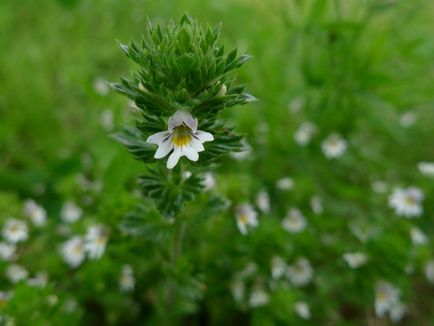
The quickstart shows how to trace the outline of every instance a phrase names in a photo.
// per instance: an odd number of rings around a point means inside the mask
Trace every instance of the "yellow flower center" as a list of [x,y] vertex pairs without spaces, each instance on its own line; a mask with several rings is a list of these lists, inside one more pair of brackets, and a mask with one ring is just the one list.
[[406,196],[404,200],[404,202],[408,205],[413,205],[417,204],[417,202],[415,198],[411,196]]
[[248,218],[246,214],[241,214],[239,217],[239,222],[242,224],[247,224]]
[[184,125],[180,125],[174,129],[172,140],[172,142],[175,146],[180,147],[187,145],[190,141],[192,136],[191,133],[191,129],[188,127]]

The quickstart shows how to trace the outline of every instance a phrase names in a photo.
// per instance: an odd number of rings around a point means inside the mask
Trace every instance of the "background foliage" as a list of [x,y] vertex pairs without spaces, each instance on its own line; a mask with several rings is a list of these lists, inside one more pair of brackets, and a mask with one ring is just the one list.
[[[409,1],[291,1],[214,1],[71,0],[5,1],[0,2],[0,228],[11,216],[28,222],[30,238],[20,245],[13,260],[26,268],[32,277],[39,272],[48,273],[48,284],[42,288],[29,286],[25,280],[13,285],[5,274],[11,262],[0,260],[0,291],[14,293],[8,301],[0,297],[0,315],[10,317],[19,325],[152,324],[164,321],[174,324],[226,324],[387,325],[390,319],[374,317],[375,283],[384,279],[398,287],[408,311],[401,324],[432,325],[433,286],[425,277],[424,266],[433,256],[433,179],[421,174],[416,167],[420,161],[434,161],[433,140],[433,72],[434,42],[429,31],[433,29],[433,4],[425,0]],[[127,44],[132,38],[139,41],[146,27],[146,18],[163,23],[187,11],[204,24],[224,23],[221,34],[227,49],[237,45],[240,53],[250,53],[254,59],[239,71],[237,80],[261,101],[221,112],[246,138],[251,149],[241,161],[227,155],[215,170],[216,188],[199,196],[189,204],[174,223],[166,222],[138,196],[139,176],[148,171],[108,135],[131,123],[131,103],[109,91],[105,80],[115,81],[131,69],[114,40]],[[73,234],[85,235],[88,225],[104,224],[109,232],[106,252],[99,260],[86,260],[79,268],[69,268],[58,249]],[[399,217],[388,206],[388,197],[394,187],[414,185],[425,191],[424,214],[415,220]],[[313,267],[313,280],[305,287],[292,287],[287,280],[273,281],[270,262],[277,255],[290,264],[305,256]],[[269,193],[271,210],[265,214],[257,206],[259,225],[243,237],[236,226],[236,205],[247,202],[253,205],[260,190]],[[347,142],[347,152],[337,160],[325,159],[320,143],[331,133],[339,133]],[[301,210],[309,223],[302,233],[290,234],[282,229],[281,221],[292,206]],[[47,211],[48,223],[40,229],[32,225],[23,212],[24,201],[31,197]],[[64,202],[73,201],[84,210],[81,220],[65,226],[59,215]],[[299,146],[293,135],[304,121],[312,121],[318,129],[308,146]],[[131,265],[137,282],[133,292],[125,293],[118,288],[123,265]],[[370,260],[359,269],[351,269],[342,258],[343,253],[363,251]],[[418,227],[429,237],[426,245],[413,245],[409,234],[412,227]],[[300,300],[309,304],[312,316],[308,321],[299,317],[293,307]],[[267,293],[267,303],[256,307],[249,299],[257,288]],[[232,292],[234,281],[241,279],[245,289],[245,299],[237,301]],[[291,190],[280,190],[275,182],[289,176],[294,184]],[[322,199],[323,212],[317,215],[310,206],[314,196]],[[372,190],[372,182],[384,181],[388,189],[379,193]],[[182,231],[182,251],[172,251],[181,235],[175,229]]]

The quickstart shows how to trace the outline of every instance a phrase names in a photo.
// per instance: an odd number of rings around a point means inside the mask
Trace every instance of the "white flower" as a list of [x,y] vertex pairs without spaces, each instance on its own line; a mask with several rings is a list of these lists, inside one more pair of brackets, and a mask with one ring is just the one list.
[[62,220],[67,223],[72,223],[78,221],[82,216],[83,210],[73,202],[69,201],[65,202],[62,208],[60,215]]
[[350,267],[354,269],[358,268],[362,266],[367,262],[368,258],[366,254],[361,252],[356,252],[352,253],[346,253],[343,255],[343,259],[346,261],[349,266]]
[[301,146],[305,146],[306,145],[310,142],[316,131],[316,126],[311,122],[307,121],[307,122],[302,123],[300,127],[299,127],[294,135],[294,138],[297,143]]
[[253,308],[254,308],[266,305],[269,301],[269,297],[267,293],[263,290],[260,288],[255,288],[251,293],[249,297],[249,306]]
[[347,148],[347,144],[345,140],[338,134],[331,134],[330,136],[325,139],[322,143],[322,150],[324,154],[327,159],[331,159],[338,158],[344,154]]
[[420,216],[423,212],[423,208],[421,204],[424,197],[423,193],[420,189],[415,187],[404,189],[398,188],[393,191],[389,198],[389,206],[394,209],[396,214],[404,217],[411,218]]
[[3,228],[2,233],[3,236],[5,240],[13,244],[24,241],[28,239],[28,228],[25,222],[13,218],[9,218],[6,222]]
[[9,244],[5,242],[0,242],[0,259],[7,261],[8,261],[12,258],[15,253],[16,249],[16,246],[13,244]]
[[293,208],[294,209],[290,209],[287,215],[282,221],[281,223],[283,228],[284,229],[289,232],[294,233],[298,233],[302,231],[306,228],[307,224],[307,222],[301,211],[297,209]]
[[427,237],[420,229],[416,227],[412,227],[410,231],[410,236],[412,241],[414,245],[423,245],[427,243],[428,242],[428,238]]
[[406,112],[401,115],[399,120],[400,124],[404,127],[410,127],[414,125],[417,119],[417,117],[415,113],[413,112]]
[[89,227],[85,239],[84,247],[90,259],[99,259],[104,253],[108,239],[107,230],[103,226],[97,225]]
[[36,202],[30,199],[25,202],[24,209],[24,211],[25,215],[31,219],[32,223],[36,226],[41,226],[45,225],[47,216],[45,209],[36,204]]
[[149,143],[158,145],[158,148],[153,158],[160,159],[172,152],[167,162],[167,168],[171,169],[175,167],[181,157],[185,156],[192,161],[197,161],[199,157],[198,153],[204,151],[203,143],[214,140],[212,134],[197,129],[198,125],[198,120],[192,117],[190,113],[186,111],[178,110],[173,116],[169,118],[168,125],[168,131],[159,132],[148,137],[147,142]]
[[257,227],[258,223],[257,217],[257,213],[256,212],[251,205],[247,204],[242,204],[236,207],[236,219],[237,225],[239,230],[242,235],[246,235],[248,231],[247,228],[249,226],[253,227]]
[[396,323],[400,321],[404,316],[406,312],[407,308],[403,303],[399,302],[397,302],[390,308],[389,312],[390,318],[393,323]]
[[377,283],[375,290],[375,310],[377,317],[382,317],[396,305],[399,301],[400,294],[400,290],[389,283],[384,281],[381,281]]
[[259,209],[264,213],[266,214],[270,212],[270,201],[269,194],[265,191],[260,191],[257,195],[256,200],[256,204]]
[[299,287],[309,284],[313,276],[313,270],[309,261],[305,258],[300,258],[293,264],[288,267],[287,275],[289,279],[294,286]]
[[119,286],[121,291],[124,292],[130,292],[134,290],[135,284],[135,280],[133,270],[131,266],[129,265],[124,265],[119,279]]
[[423,175],[433,177],[434,175],[434,162],[421,162],[417,165],[419,170]]
[[294,185],[294,183],[293,179],[289,177],[284,177],[286,178],[279,179],[276,183],[276,187],[281,190],[289,190],[293,189]]
[[243,161],[249,159],[251,156],[252,149],[249,143],[244,139],[241,142],[243,146],[242,150],[238,152],[232,152],[230,153],[230,157],[234,159],[239,161]]
[[25,270],[22,266],[15,264],[11,264],[6,270],[6,277],[13,283],[17,283],[22,280],[24,280],[28,277],[28,273],[26,269]]
[[204,191],[208,191],[214,189],[216,186],[216,180],[212,172],[207,172],[204,174],[204,178],[202,184],[204,187]]
[[322,199],[318,196],[313,196],[310,200],[310,206],[313,212],[318,215],[322,214],[323,210]]
[[28,279],[27,283],[31,286],[38,287],[42,288],[45,287],[48,281],[48,277],[46,273],[42,272],[37,274],[32,278]]
[[106,131],[110,131],[113,130],[114,126],[114,121],[113,112],[110,110],[106,109],[101,113],[100,120],[101,125]]
[[301,96],[300,96],[292,99],[289,104],[288,107],[290,111],[291,112],[295,114],[301,111],[303,108],[305,104],[305,98]]
[[425,265],[424,269],[425,275],[428,281],[432,283],[434,283],[434,260],[429,260]]
[[388,188],[388,184],[386,182],[382,181],[373,181],[371,185],[372,190],[377,193],[383,193],[387,192]]
[[232,295],[235,301],[239,303],[243,301],[245,294],[245,285],[243,281],[239,280],[233,280],[230,286]]
[[285,261],[280,257],[275,256],[275,257],[272,258],[271,263],[271,272],[273,279],[278,279],[285,275],[285,274],[287,271],[287,267],[288,267]]
[[68,298],[64,303],[62,307],[62,310],[69,314],[73,313],[78,307],[78,305],[77,301],[73,298]]
[[83,262],[85,258],[85,254],[84,243],[82,238],[78,236],[75,236],[63,243],[60,250],[64,260],[68,265],[74,268],[79,266]]
[[311,318],[311,314],[309,306],[307,303],[300,301],[298,302],[296,302],[294,306],[295,311],[299,317],[305,320],[309,320]]
[[96,93],[102,96],[107,96],[110,90],[110,89],[108,85],[102,78],[99,77],[94,80],[93,85],[94,89]]

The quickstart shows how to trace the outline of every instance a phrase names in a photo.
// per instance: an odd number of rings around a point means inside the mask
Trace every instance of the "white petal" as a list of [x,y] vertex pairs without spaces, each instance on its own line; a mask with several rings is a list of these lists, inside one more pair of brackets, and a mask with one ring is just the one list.
[[183,147],[182,148],[182,152],[186,157],[192,161],[197,161],[199,157],[199,156],[197,152],[193,147],[189,146],[185,146]]
[[202,143],[205,142],[209,141],[213,141],[214,139],[213,135],[210,133],[199,130],[196,131],[195,135]]
[[197,152],[201,152],[205,150],[203,144],[202,146],[202,142],[194,137],[193,136],[190,142],[190,146],[192,146]]
[[147,143],[156,144],[158,145],[164,141],[164,139],[168,137],[169,136],[169,132],[167,131],[163,131],[154,134],[148,137],[147,141],[146,141]]
[[175,149],[171,155],[170,155],[168,160],[167,163],[167,168],[170,169],[174,168],[178,162],[180,158],[182,155],[181,150],[179,147],[175,147]]
[[160,144],[154,156],[154,158],[159,159],[164,157],[172,150],[174,146],[170,140],[168,140]]
[[169,131],[173,131],[174,128],[183,124],[183,123],[193,130],[195,132],[197,128],[197,120],[193,118],[191,114],[188,112],[183,110],[179,110],[171,117],[170,118],[168,123],[169,129]]

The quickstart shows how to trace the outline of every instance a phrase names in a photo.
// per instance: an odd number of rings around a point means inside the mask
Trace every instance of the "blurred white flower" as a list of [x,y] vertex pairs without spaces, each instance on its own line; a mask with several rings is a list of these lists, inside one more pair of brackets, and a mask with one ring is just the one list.
[[74,268],[79,266],[83,262],[85,258],[85,252],[84,243],[82,238],[78,236],[75,236],[63,243],[61,247],[61,254],[65,262],[70,266]]
[[376,284],[375,293],[375,310],[377,317],[382,317],[388,312],[399,302],[400,296],[400,290],[388,282],[384,281],[381,281]]
[[333,159],[341,157],[345,152],[347,148],[347,144],[345,140],[338,134],[332,134],[326,138],[321,144],[323,153],[327,159]]
[[358,268],[362,266],[367,262],[368,258],[366,254],[361,252],[355,252],[353,253],[347,253],[343,254],[343,258],[349,266],[350,267],[354,269]]
[[110,131],[113,130],[114,126],[114,119],[113,112],[110,110],[106,109],[101,113],[100,120],[101,125],[106,131]]
[[247,204],[242,204],[236,207],[236,217],[237,225],[239,230],[242,235],[246,235],[248,231],[247,227],[249,226],[253,227],[253,228],[258,226],[257,214],[256,212],[251,205]]
[[392,306],[389,311],[390,318],[393,323],[396,323],[400,321],[405,316],[407,308],[403,303],[399,302],[398,302],[393,305]]
[[419,170],[423,175],[433,177],[434,175],[434,162],[421,162],[417,165]]
[[47,303],[49,306],[53,306],[57,304],[59,301],[59,300],[58,296],[54,295],[48,295],[47,298]]
[[411,187],[406,189],[396,188],[393,192],[389,197],[389,207],[393,208],[396,214],[404,217],[411,218],[420,216],[423,212],[423,208],[421,204],[424,197],[423,192],[419,188]]
[[417,118],[416,114],[413,112],[406,112],[402,114],[399,119],[400,124],[404,127],[409,127],[413,126],[416,122]]
[[286,217],[282,220],[281,224],[284,230],[285,230],[291,233],[298,233],[302,231],[306,228],[307,224],[307,221],[300,210],[293,208],[291,209],[290,209]]
[[235,301],[235,302],[239,303],[243,301],[244,300],[245,292],[245,285],[243,281],[239,280],[233,280],[230,286],[232,295]]
[[243,161],[251,157],[252,149],[250,145],[247,141],[248,140],[243,139],[241,142],[243,146],[243,148],[241,151],[237,152],[231,152],[230,155],[233,159],[240,161]]
[[202,184],[204,188],[204,191],[209,191],[215,188],[216,186],[216,180],[212,172],[207,172],[204,174],[204,178]]
[[300,301],[295,303],[294,308],[297,315],[301,318],[305,320],[309,320],[311,318],[311,314],[309,306],[307,303]]
[[265,191],[261,191],[257,194],[256,199],[256,204],[259,209],[264,213],[266,214],[270,212],[270,201],[269,194]]
[[65,202],[61,210],[61,211],[60,215],[62,220],[67,223],[72,223],[77,221],[82,217],[83,211],[82,209],[73,202],[72,201],[69,201]]
[[17,283],[22,280],[24,280],[28,277],[28,273],[27,270],[23,267],[17,264],[11,264],[6,270],[6,277],[13,283]]
[[294,98],[290,101],[290,102],[288,106],[290,112],[295,114],[301,111],[303,108],[305,104],[305,98],[301,96],[299,96]]
[[9,244],[5,242],[0,242],[0,259],[7,261],[8,261],[12,258],[16,251],[16,246],[13,244]]
[[28,229],[27,224],[23,221],[17,219],[11,218],[6,221],[6,222],[3,228],[2,233],[3,236],[5,240],[13,244],[24,241],[28,239]]
[[254,308],[266,305],[269,301],[269,297],[268,295],[262,288],[258,287],[259,288],[255,288],[250,294],[249,299],[249,306],[253,308]]
[[84,248],[90,259],[95,260],[101,258],[104,253],[108,239],[108,236],[106,228],[100,225],[89,226],[85,239]]
[[24,208],[24,214],[28,217],[29,217],[32,222],[35,226],[41,226],[45,225],[47,217],[47,215],[45,209],[40,206],[36,204],[36,202],[30,199],[25,201]]
[[275,256],[275,257],[272,258],[271,263],[271,270],[272,278],[274,279],[278,279],[285,275],[287,273],[287,269],[288,267],[285,261],[280,257]]
[[46,286],[48,281],[48,277],[46,273],[42,272],[40,272],[33,277],[28,279],[27,282],[29,286],[39,287],[42,288]]
[[307,145],[310,142],[316,131],[316,126],[311,122],[307,121],[307,122],[302,123],[295,133],[294,135],[294,139],[297,143],[298,145],[303,146]]
[[93,83],[93,87],[96,93],[102,96],[105,96],[109,94],[110,88],[105,80],[99,77],[96,77]]
[[62,310],[66,312],[67,314],[71,314],[72,313],[78,308],[78,304],[76,300],[72,298],[68,298],[65,302],[62,307]]
[[276,183],[276,187],[281,190],[289,190],[293,189],[294,185],[294,183],[293,179],[289,177],[284,177],[286,178],[279,179]]
[[312,210],[315,214],[319,215],[323,213],[323,208],[322,201],[321,197],[317,196],[313,196],[310,200],[310,206]]
[[434,260],[430,260],[425,264],[424,271],[426,277],[429,282],[434,283]]
[[428,238],[427,237],[420,229],[416,227],[412,227],[410,231],[410,236],[412,241],[414,245],[423,245],[427,243],[428,242]]
[[300,258],[293,264],[289,266],[287,271],[287,275],[290,281],[293,285],[297,287],[301,287],[309,284],[313,276],[313,270],[309,261],[305,258]]
[[386,193],[388,189],[388,184],[384,181],[373,181],[371,185],[372,190],[377,193]]
[[135,279],[133,270],[131,266],[129,265],[124,265],[122,269],[121,274],[119,280],[119,287],[122,292],[131,292],[134,290],[135,284]]
[[243,279],[243,280],[252,276],[255,275],[258,269],[258,267],[256,263],[254,262],[249,262],[245,267],[244,269],[239,272],[235,275],[236,279]]

